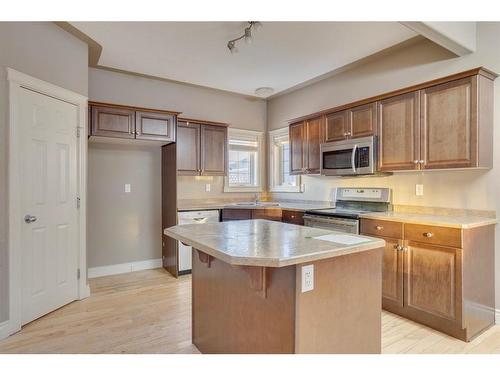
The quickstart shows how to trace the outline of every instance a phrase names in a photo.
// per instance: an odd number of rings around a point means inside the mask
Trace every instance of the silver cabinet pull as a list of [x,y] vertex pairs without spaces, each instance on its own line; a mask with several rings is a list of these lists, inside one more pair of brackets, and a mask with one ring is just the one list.
[[414,164],[418,164],[419,162],[419,160],[414,160],[413,162]]
[[433,237],[433,233],[431,232],[425,232],[424,231],[423,236],[429,238]]
[[25,223],[26,223],[30,224],[36,221],[37,219],[37,217],[32,215],[26,214],[28,215],[25,215],[24,219]]
[[425,161],[423,160],[419,160],[420,165],[421,164],[425,164]]
[[379,231],[383,229],[383,227],[378,225],[374,228]]

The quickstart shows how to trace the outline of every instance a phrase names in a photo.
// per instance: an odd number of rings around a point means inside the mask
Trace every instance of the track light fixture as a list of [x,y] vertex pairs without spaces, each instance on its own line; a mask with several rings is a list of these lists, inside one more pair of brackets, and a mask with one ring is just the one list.
[[244,30],[244,34],[239,37],[229,41],[227,44],[229,51],[233,54],[238,52],[238,48],[236,46],[236,42],[242,39],[244,39],[247,44],[251,44],[253,40],[252,29],[256,31],[260,29],[262,26],[261,22],[255,21],[248,21],[248,25]]

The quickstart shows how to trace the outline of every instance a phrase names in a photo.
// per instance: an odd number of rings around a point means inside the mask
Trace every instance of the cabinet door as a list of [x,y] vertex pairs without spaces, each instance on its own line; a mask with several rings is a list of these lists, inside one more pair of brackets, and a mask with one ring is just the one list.
[[424,169],[468,167],[476,166],[477,158],[477,77],[466,78],[431,87],[421,91],[421,114],[422,118],[421,145],[421,152]]
[[383,299],[388,300],[402,307],[403,305],[403,255],[401,243],[402,241],[395,239],[380,237],[387,241],[384,250],[382,268],[382,295]]
[[136,129],[136,139],[167,141],[175,142],[175,116],[168,114],[156,112],[144,112],[138,111],[135,113]]
[[454,321],[460,321],[462,313],[461,292],[461,249],[429,245],[411,241],[407,241],[407,245],[405,253],[405,263],[404,298],[405,307],[410,310],[422,321],[431,319],[435,322],[438,318]]
[[405,170],[419,169],[420,151],[420,119],[419,92],[415,92],[397,96],[378,102],[378,152],[379,156],[378,163],[378,169],[382,171]]
[[330,114],[326,116],[325,125],[325,140],[326,142],[342,140],[346,138],[348,129],[348,120],[347,111],[343,111]]
[[306,146],[305,150],[306,154],[306,163],[305,168],[307,174],[320,174],[320,144],[324,142],[324,126],[323,117],[318,117],[318,118],[307,120],[305,124],[306,140]]
[[359,137],[370,136],[376,134],[377,127],[376,125],[377,121],[376,110],[377,112],[376,102],[352,108],[348,110],[348,117],[349,125],[347,133],[351,138],[355,138]]
[[178,121],[177,130],[177,138],[176,142],[177,148],[177,175],[199,175],[201,172],[201,166],[200,162],[201,158],[200,153],[200,124],[185,122],[187,121]]
[[204,175],[223,176],[227,174],[227,127],[223,126],[203,125],[202,123],[201,128],[201,174]]
[[120,138],[128,138],[132,139],[135,138],[135,111],[126,109],[102,106],[91,106],[91,135]]
[[290,175],[299,175],[305,173],[305,152],[304,148],[305,140],[304,122],[298,122],[300,123],[291,124],[289,128],[290,152]]

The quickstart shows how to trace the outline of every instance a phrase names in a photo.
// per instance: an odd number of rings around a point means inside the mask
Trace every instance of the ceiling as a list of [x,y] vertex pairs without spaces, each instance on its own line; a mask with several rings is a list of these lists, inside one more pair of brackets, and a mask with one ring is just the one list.
[[231,54],[227,47],[227,42],[241,35],[248,23],[244,22],[71,22],[72,25],[102,46],[102,52],[97,65],[142,74],[254,96],[258,87],[272,87],[275,94],[284,91],[411,38],[418,34],[398,22],[263,22],[260,30],[254,32],[253,43],[248,45],[241,41],[237,44],[239,53]]

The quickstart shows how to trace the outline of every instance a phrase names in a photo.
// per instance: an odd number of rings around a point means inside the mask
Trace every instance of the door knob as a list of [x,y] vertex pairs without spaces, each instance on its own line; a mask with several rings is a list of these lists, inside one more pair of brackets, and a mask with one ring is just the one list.
[[25,223],[28,223],[29,224],[34,222],[38,219],[36,218],[38,217],[34,216],[28,214],[26,215],[25,215],[24,219]]

